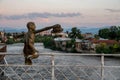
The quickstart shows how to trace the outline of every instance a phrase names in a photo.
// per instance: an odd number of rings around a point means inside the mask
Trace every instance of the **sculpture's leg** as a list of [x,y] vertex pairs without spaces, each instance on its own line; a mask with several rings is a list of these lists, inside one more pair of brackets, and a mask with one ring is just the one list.
[[38,58],[39,56],[40,55],[36,52],[33,54],[28,56],[27,58],[34,59]]
[[25,58],[25,65],[32,65],[32,62],[30,58]]

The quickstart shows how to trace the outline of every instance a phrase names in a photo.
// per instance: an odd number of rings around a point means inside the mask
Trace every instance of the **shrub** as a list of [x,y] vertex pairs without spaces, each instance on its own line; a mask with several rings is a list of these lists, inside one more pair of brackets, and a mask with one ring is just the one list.
[[6,43],[7,44],[11,44],[15,43],[14,40],[15,39],[9,38]]
[[[105,43],[101,43],[100,45],[96,46],[96,53],[112,53],[112,51],[111,50],[110,47],[107,46]],[[112,47],[111,48],[112,48]]]
[[44,37],[43,42],[45,48],[49,48],[55,50],[56,50],[56,47],[54,41],[52,37]]

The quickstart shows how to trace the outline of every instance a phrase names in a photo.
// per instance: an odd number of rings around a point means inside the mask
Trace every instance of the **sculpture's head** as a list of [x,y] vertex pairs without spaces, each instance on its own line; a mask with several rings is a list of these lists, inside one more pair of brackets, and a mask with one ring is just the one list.
[[36,27],[34,22],[28,22],[27,25],[28,30],[35,31],[35,29]]

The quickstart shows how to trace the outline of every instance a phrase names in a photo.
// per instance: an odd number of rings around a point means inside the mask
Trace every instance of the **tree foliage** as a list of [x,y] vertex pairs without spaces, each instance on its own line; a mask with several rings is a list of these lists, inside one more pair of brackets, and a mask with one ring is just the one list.
[[68,36],[71,38],[73,38],[76,39],[74,38],[82,39],[83,37],[82,38],[80,29],[78,29],[75,27],[74,26],[71,30],[71,31]]
[[120,38],[120,26],[112,26],[109,28],[104,28],[99,30],[98,35],[102,38],[108,39],[119,40]]
[[96,46],[96,53],[119,53],[120,51],[120,45],[118,44],[116,44],[109,46],[104,43],[102,43]]
[[110,30],[107,28],[103,28],[105,29],[100,29],[98,33],[99,33],[99,36],[106,39],[110,37],[109,36]]
[[44,45],[45,48],[49,48],[55,50],[56,48],[53,38],[54,37],[49,36],[45,36],[42,41]]
[[11,44],[15,43],[14,39],[10,38],[9,38],[6,43],[7,44]]

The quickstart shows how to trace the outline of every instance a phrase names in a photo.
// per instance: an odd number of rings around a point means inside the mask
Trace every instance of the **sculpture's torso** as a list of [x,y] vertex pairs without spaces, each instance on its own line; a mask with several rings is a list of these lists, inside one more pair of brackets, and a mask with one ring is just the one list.
[[35,34],[31,32],[27,32],[29,33],[26,33],[25,38],[24,47],[23,51],[25,56],[28,57],[26,56],[31,55],[35,53],[36,51],[34,48],[34,44]]

